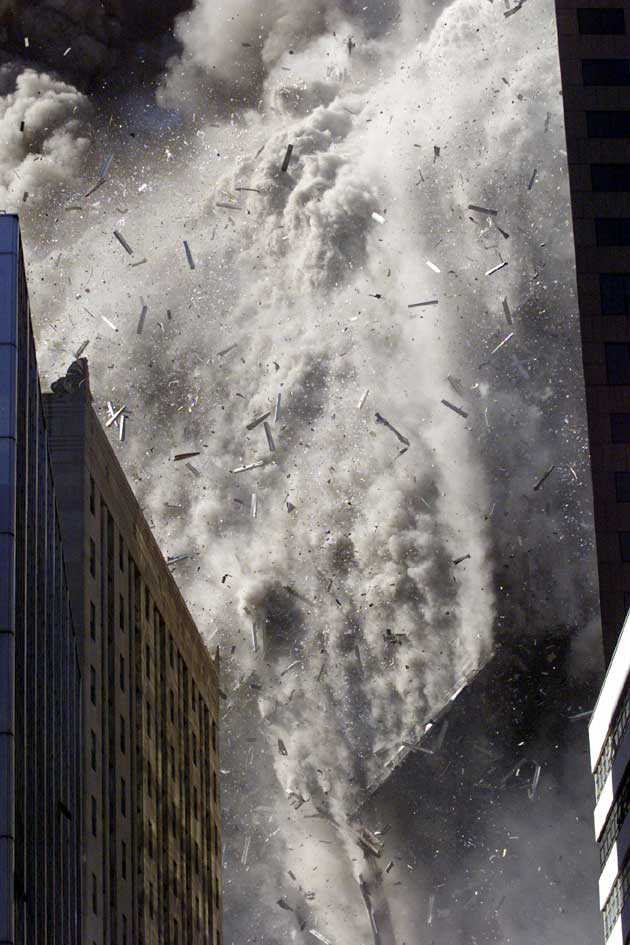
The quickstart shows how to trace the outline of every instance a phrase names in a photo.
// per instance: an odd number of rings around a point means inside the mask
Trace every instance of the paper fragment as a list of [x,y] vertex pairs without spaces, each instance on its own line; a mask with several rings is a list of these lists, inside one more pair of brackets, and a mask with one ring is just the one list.
[[98,173],[98,179],[103,180],[106,178],[114,156],[113,152],[107,155]]
[[309,929],[309,933],[315,938],[323,943],[323,945],[332,945],[332,943],[320,933],[313,929]]

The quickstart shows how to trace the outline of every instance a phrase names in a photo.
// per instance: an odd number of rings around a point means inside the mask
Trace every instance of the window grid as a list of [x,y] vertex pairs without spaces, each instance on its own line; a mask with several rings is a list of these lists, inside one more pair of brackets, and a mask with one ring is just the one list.
[[630,687],[626,681],[622,703],[619,709],[603,748],[594,773],[596,801],[598,801],[611,768],[619,746],[623,739],[630,720]]

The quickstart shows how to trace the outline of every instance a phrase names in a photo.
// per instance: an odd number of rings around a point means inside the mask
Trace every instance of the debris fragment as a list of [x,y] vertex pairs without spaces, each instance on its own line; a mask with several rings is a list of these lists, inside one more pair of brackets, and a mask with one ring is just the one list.
[[251,431],[260,424],[267,420],[271,412],[267,411],[266,413],[256,418],[252,421],[246,425],[246,430]]
[[385,869],[385,872],[388,874],[390,872],[394,865],[394,861],[390,860]]
[[147,312],[149,308],[144,304],[143,304],[137,328],[137,334],[141,335],[143,330]]
[[256,519],[257,513],[257,494],[252,492],[251,497],[251,515],[252,519]]
[[513,323],[509,306],[507,299],[505,296],[502,302],[503,311],[505,315],[508,325],[512,325]]
[[200,477],[201,475],[200,471],[191,463],[188,462],[185,464],[187,469],[196,477]]
[[233,343],[233,344],[222,350],[217,353],[217,356],[221,357],[222,356],[230,352],[235,349],[238,345],[238,343]]
[[374,211],[371,215],[372,219],[382,225],[386,222],[385,217],[378,213],[379,212]]
[[376,422],[381,424],[385,426],[393,432],[399,441],[409,448],[411,442],[404,436],[387,420],[377,412],[375,414]]
[[174,564],[179,562],[190,558],[190,554],[184,554],[180,555],[174,556],[167,558],[167,564]]
[[533,491],[538,491],[542,486],[546,480],[548,478],[555,468],[555,465],[552,465],[544,474],[539,480],[533,488]]
[[282,172],[287,172],[293,149],[293,144],[288,144],[287,148],[283,162],[281,168]]
[[448,375],[447,380],[451,387],[460,397],[464,398],[466,395],[462,382],[460,379],[452,375]]
[[72,47],[67,47],[63,54],[63,57],[67,56],[67,55],[71,50]]
[[120,418],[119,423],[119,441],[123,443],[125,439],[126,423],[126,415],[123,413]]
[[280,414],[281,402],[281,392],[278,392],[276,400],[274,416],[274,422],[277,423],[279,419]]
[[74,354],[75,360],[79,360],[81,356],[86,349],[89,344],[89,340],[85,340],[80,346]]
[[188,242],[184,240],[183,244],[185,251],[186,256],[190,269],[193,270],[195,269],[195,265],[190,248]]
[[240,211],[243,208],[238,205],[225,202],[216,202],[217,207],[226,209],[231,210],[236,210]]
[[509,265],[507,261],[504,261],[499,264],[493,267],[485,272],[485,276],[489,276]]
[[467,209],[477,212],[483,213],[487,215],[497,215],[499,211],[492,209],[470,204]]
[[332,943],[320,933],[313,929],[309,929],[309,934],[323,943],[323,945],[332,945]]
[[106,156],[100,169],[98,173],[98,179],[102,181],[106,178],[114,156],[113,152]]
[[493,222],[493,224],[494,228],[498,230],[500,234],[505,238],[503,239],[509,239],[510,235],[504,230],[495,222]]
[[241,863],[244,867],[246,865],[250,846],[251,840],[251,836],[247,834],[245,841],[242,853],[241,859]]
[[408,304],[408,308],[413,308],[429,306],[438,304],[439,300],[435,299],[419,302]]
[[493,355],[510,340],[513,336],[515,332],[511,332],[491,351],[491,355]]
[[239,473],[250,470],[256,468],[262,467],[264,465],[264,461],[260,460],[253,463],[241,466],[230,470],[231,473]]
[[272,436],[271,429],[268,422],[266,421],[263,423],[266,436],[269,449],[271,452],[275,452],[275,444]]
[[293,912],[294,911],[284,898],[281,898],[277,900],[277,905],[281,908],[285,910]]
[[426,260],[426,265],[433,271],[437,273],[440,273],[441,271],[435,264],[428,260]]
[[529,192],[532,188],[536,178],[537,172],[537,168],[534,168],[527,186]]
[[106,426],[107,428],[117,421],[126,408],[126,405],[124,405],[113,413],[106,422]]
[[105,178],[101,178],[83,195],[84,199],[90,196],[97,190],[105,183]]
[[453,564],[456,565],[460,564],[460,563],[471,558],[471,554],[466,554],[462,556],[453,560]]
[[588,710],[572,715],[568,716],[569,721],[575,721],[583,719],[588,718],[592,715],[592,710]]
[[175,462],[191,458],[200,455],[200,451],[190,451],[192,452],[187,452],[175,454],[174,459]]
[[373,855],[380,858],[384,846],[383,842],[364,826],[359,828],[357,838],[359,845],[368,850]]
[[530,800],[533,800],[539,783],[541,772],[541,764],[536,764],[535,772],[533,776],[530,788],[528,788],[528,796]]
[[286,747],[282,739],[278,739],[277,741],[278,749],[279,753],[283,756],[288,756],[288,752]]
[[365,403],[369,393],[369,388],[366,388],[359,401],[357,405],[357,409],[361,410]]
[[434,893],[429,896],[428,912],[427,919],[427,925],[431,926],[433,919],[435,897]]
[[121,235],[119,231],[115,230],[113,232],[114,236],[129,255],[133,255],[133,251],[128,243],[125,238]]
[[523,0],[520,0],[515,6],[508,10],[504,11],[504,17],[508,17],[518,12],[522,7]]
[[25,128],[25,123],[26,122],[22,121],[20,123],[20,132],[24,132]]
[[292,669],[303,662],[301,659],[297,659],[288,665],[280,674],[281,678],[285,675]]
[[468,413],[461,408],[457,407],[446,399],[442,399],[441,403],[446,406],[453,411],[464,418],[468,418]]
[[434,162],[440,155],[440,148],[439,146],[435,146],[433,147],[434,155]]

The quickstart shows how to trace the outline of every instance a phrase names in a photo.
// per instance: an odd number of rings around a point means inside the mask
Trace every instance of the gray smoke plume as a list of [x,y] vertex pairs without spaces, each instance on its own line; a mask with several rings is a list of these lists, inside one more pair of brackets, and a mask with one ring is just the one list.
[[[26,238],[36,244],[30,280],[43,371],[53,378],[86,339],[97,408],[106,416],[106,401],[128,405],[127,439],[118,450],[167,555],[189,554],[175,571],[207,641],[222,647],[227,697],[223,723],[227,941],[303,941],[303,925],[334,941],[368,942],[371,930],[363,888],[369,873],[350,818],[400,747],[417,741],[450,696],[489,656],[495,639],[506,633],[534,640],[548,622],[585,623],[592,599],[588,521],[578,517],[588,462],[583,427],[566,177],[552,4],[532,1],[508,19],[498,5],[456,0],[441,12],[418,4],[278,3],[197,4],[176,23],[182,52],[171,61],[155,102],[143,89],[130,93],[121,122],[96,98],[91,149],[72,123],[71,91],[41,149],[58,136],[70,153],[50,182],[72,181],[72,189],[44,192],[59,229],[55,246],[41,238],[42,218],[22,207]],[[391,919],[397,937],[414,926],[416,889],[410,886]],[[189,466],[172,458],[183,451],[199,452]],[[112,153],[105,182],[88,195]],[[34,161],[28,149],[9,166]],[[132,254],[114,239],[120,231]]]

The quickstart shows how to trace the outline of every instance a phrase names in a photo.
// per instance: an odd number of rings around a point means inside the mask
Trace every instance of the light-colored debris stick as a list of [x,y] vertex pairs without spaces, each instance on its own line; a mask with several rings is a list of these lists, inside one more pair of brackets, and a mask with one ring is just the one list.
[[264,461],[260,460],[253,463],[234,468],[229,471],[232,473],[239,473],[264,466]]

